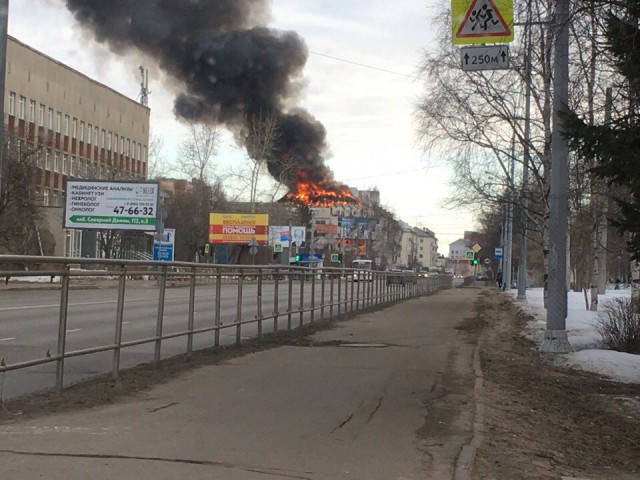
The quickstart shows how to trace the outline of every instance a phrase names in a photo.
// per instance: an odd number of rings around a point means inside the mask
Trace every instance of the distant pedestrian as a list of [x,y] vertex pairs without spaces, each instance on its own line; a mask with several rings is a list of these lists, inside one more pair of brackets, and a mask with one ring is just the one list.
[[620,288],[620,284],[621,282],[619,278],[616,278],[615,285],[615,290],[619,290]]
[[497,274],[496,281],[497,285],[501,290],[502,288],[503,276],[503,272],[501,271],[500,270]]

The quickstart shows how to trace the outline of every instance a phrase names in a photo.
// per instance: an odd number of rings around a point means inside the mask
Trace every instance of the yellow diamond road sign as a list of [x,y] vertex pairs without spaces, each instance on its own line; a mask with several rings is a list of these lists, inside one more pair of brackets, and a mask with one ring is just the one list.
[[477,244],[475,244],[470,248],[474,249],[472,250],[477,253],[478,252],[481,250],[481,246],[480,245],[476,243]]
[[514,38],[513,27],[513,0],[452,0],[452,38],[454,44],[470,44],[503,43],[512,42]]

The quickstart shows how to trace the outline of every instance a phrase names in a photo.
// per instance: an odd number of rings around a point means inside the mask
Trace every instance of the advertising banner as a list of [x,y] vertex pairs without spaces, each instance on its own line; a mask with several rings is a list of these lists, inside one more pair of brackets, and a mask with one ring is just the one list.
[[174,261],[175,233],[175,229],[165,228],[161,238],[154,239],[153,250],[153,261]]
[[350,253],[354,253],[357,255],[367,255],[367,244],[366,240],[344,239],[339,239],[338,244],[340,249]]
[[129,230],[152,231],[156,229],[156,222],[159,188],[157,183],[135,182],[120,182],[68,180],[67,185],[64,217],[64,228],[73,229],[92,229]]
[[316,223],[315,226],[315,230],[317,234],[337,234],[338,230],[338,226],[336,225],[335,225]]
[[272,246],[277,243],[281,243],[283,247],[288,248],[289,246],[289,226],[269,226],[268,233],[269,231],[269,238],[268,243]]
[[248,244],[254,236],[258,244],[263,245],[267,244],[268,240],[268,214],[241,214],[219,213],[211,213],[209,221],[209,243],[225,243]]
[[374,228],[376,222],[372,219],[363,217],[339,217],[338,220],[339,227],[338,232],[340,238],[354,239],[365,238],[369,238],[370,234],[370,229]]

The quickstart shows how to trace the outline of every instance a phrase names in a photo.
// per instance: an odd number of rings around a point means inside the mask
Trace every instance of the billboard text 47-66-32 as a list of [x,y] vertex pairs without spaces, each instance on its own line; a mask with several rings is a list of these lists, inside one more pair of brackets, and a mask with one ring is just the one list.
[[136,182],[80,181],[70,179],[67,183],[64,222],[64,228],[79,229],[99,229],[152,231],[156,229],[156,220],[158,205],[158,183]]

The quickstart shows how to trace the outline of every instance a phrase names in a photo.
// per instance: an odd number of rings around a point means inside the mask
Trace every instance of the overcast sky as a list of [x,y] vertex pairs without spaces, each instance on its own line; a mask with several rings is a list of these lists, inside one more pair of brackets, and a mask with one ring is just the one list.
[[[302,2],[298,0],[272,0],[273,27],[296,31],[305,39],[311,53],[304,73],[307,88],[299,102],[326,126],[331,153],[327,161],[337,180],[362,189],[377,187],[381,193],[382,203],[411,225],[429,227],[439,239],[439,251],[446,255],[449,244],[473,227],[473,216],[467,212],[443,210],[441,201],[449,194],[448,183],[452,173],[443,167],[434,167],[434,162],[423,154],[417,145],[413,115],[415,103],[423,88],[416,74],[422,51],[434,43],[432,20],[438,0],[403,0],[397,3],[386,0],[319,0]],[[35,48],[132,98],[139,94],[139,65],[143,62],[150,71],[150,100],[152,132],[164,138],[167,156],[173,160],[177,145],[185,138],[185,129],[172,115],[173,93],[165,89],[161,72],[156,70],[151,60],[138,58],[133,54],[122,57],[95,43],[87,33],[78,27],[61,0],[10,0],[9,33]],[[244,154],[229,139],[223,143],[219,158],[222,168],[244,161]]]

